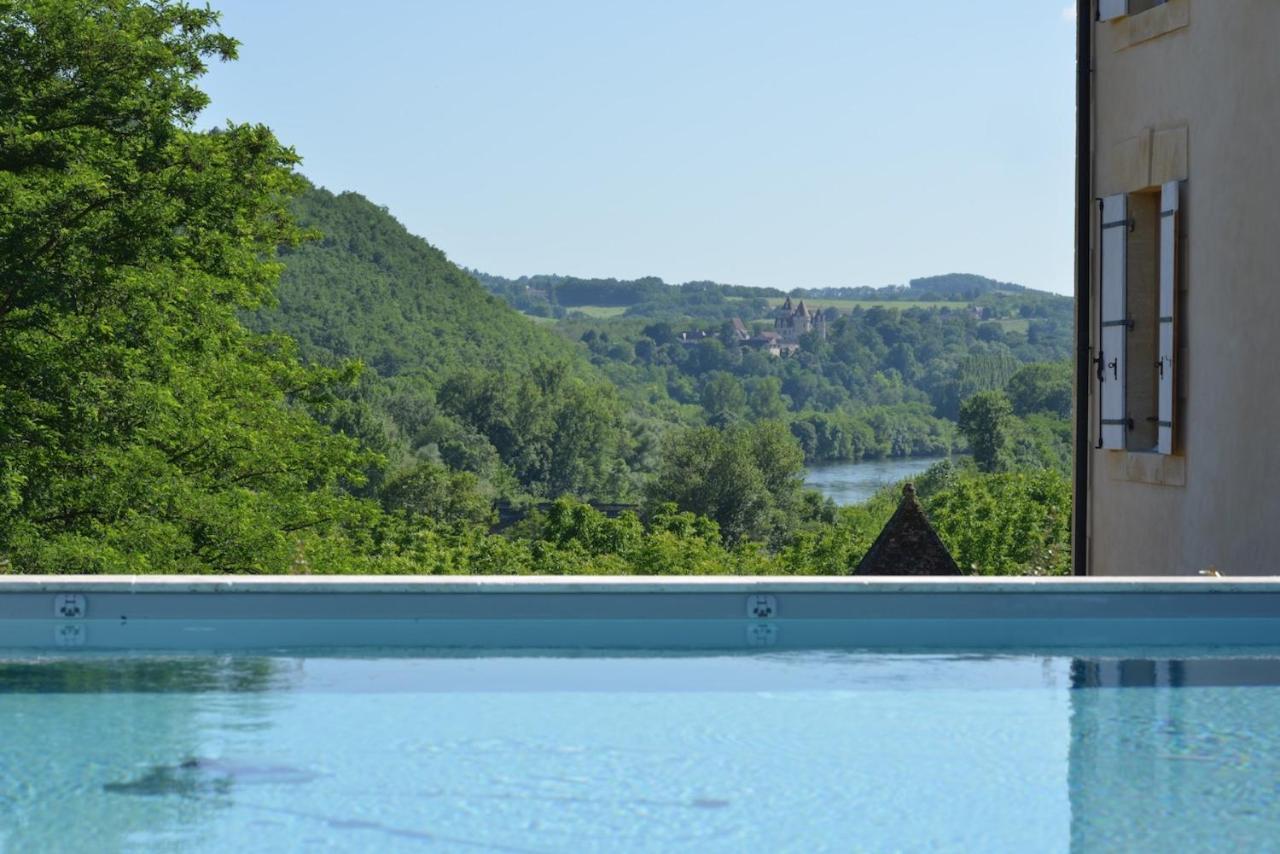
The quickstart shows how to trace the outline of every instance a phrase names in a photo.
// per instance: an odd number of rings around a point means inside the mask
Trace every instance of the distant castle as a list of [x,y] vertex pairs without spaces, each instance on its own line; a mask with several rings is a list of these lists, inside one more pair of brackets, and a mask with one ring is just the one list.
[[809,311],[802,298],[795,306],[789,296],[775,314],[775,330],[781,335],[784,342],[797,343],[802,335],[816,332],[821,338],[825,339],[827,328],[825,315],[820,311]]
[[[810,310],[801,299],[796,305],[789,296],[782,305],[774,311],[774,329],[753,333],[740,318],[734,317],[731,322],[734,337],[739,345],[763,351],[774,356],[788,355],[799,350],[801,337],[807,334],[816,334],[824,340],[827,335],[827,320],[822,310]],[[716,337],[714,330],[696,329],[681,333],[680,340],[686,347],[693,346],[706,339]]]
[[825,340],[827,333],[827,320],[822,310],[811,311],[801,299],[796,305],[789,296],[774,313],[774,329],[752,335],[739,318],[733,318],[734,331],[742,345],[765,351],[774,356],[788,355],[800,349],[800,339],[803,335],[815,333]]

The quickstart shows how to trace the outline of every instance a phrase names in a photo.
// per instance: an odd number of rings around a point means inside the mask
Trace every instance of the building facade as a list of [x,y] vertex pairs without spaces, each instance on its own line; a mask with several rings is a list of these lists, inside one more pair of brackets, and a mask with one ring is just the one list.
[[1280,3],[1275,0],[1090,0],[1080,10],[1077,266],[1076,572],[1098,575],[1192,575],[1213,569],[1226,575],[1276,574],[1280,569],[1280,452],[1272,447],[1272,427],[1280,424],[1280,115]]

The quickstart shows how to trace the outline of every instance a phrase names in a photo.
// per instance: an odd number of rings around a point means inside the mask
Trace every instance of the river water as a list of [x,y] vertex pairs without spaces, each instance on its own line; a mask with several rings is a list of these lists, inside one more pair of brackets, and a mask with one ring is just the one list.
[[840,506],[857,504],[869,500],[881,487],[919,475],[943,458],[897,458],[849,463],[818,465],[809,468],[805,480],[807,486],[817,490]]

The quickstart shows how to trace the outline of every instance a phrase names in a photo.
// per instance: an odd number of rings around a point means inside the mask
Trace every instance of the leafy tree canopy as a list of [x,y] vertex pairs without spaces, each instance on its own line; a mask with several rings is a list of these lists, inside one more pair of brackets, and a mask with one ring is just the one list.
[[765,421],[755,426],[724,429],[701,428],[670,436],[649,491],[654,504],[670,501],[682,510],[703,514],[715,521],[726,544],[735,545],[747,539],[780,542],[799,502],[803,478],[803,455],[783,424]]
[[0,215],[0,548],[21,569],[53,571],[132,569],[279,571],[307,558],[308,546],[326,537],[330,548],[361,522],[364,508],[338,487],[343,480],[359,481],[364,451],[314,422],[304,407],[323,408],[349,371],[301,367],[288,339],[249,333],[237,313],[267,300],[280,268],[270,258],[300,237],[285,204],[299,183],[292,170],[297,157],[262,126],[232,125],[212,134],[190,129],[207,98],[195,85],[207,61],[234,58],[236,43],[217,30],[217,15],[182,4],[129,0],[28,0],[0,4]]
[[1009,425],[1013,412],[1008,400],[1002,392],[988,391],[972,396],[961,408],[959,426],[968,440],[978,468],[986,472],[994,472],[1003,467],[1005,461],[1003,456],[1009,441]]
[[1015,413],[1020,416],[1042,413],[1066,419],[1071,416],[1073,393],[1073,379],[1070,364],[1066,362],[1029,364],[1019,369],[1008,381],[1005,390]]

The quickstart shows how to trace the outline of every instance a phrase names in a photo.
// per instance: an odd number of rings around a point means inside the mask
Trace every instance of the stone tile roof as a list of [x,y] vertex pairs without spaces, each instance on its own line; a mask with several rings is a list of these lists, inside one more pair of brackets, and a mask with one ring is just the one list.
[[954,576],[963,574],[929,522],[916,498],[913,484],[909,483],[904,486],[901,502],[873,545],[863,558],[855,572],[859,575],[888,576]]

